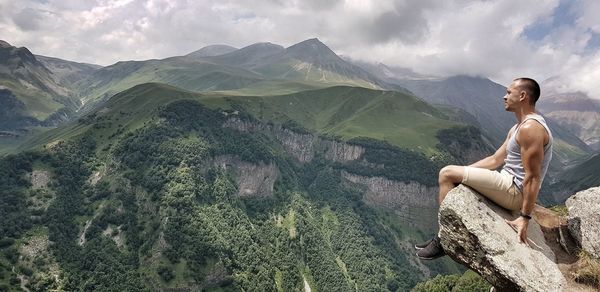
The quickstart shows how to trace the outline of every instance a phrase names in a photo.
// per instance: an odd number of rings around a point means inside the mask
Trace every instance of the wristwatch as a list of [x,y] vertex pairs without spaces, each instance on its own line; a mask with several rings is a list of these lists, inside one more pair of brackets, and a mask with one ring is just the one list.
[[522,212],[520,212],[520,217],[523,217],[529,220],[533,219],[532,218],[531,216]]

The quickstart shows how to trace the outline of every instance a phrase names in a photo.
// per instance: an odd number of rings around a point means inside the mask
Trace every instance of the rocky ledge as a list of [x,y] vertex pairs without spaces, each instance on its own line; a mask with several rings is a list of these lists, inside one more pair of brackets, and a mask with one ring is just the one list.
[[478,273],[499,291],[595,291],[592,287],[576,283],[573,275],[578,264],[573,241],[568,234],[566,223],[558,214],[537,205],[528,229],[528,245],[519,242],[517,234],[505,221],[514,219],[518,215],[502,208],[464,185],[460,185],[449,193],[440,207],[439,218],[441,243],[448,256]]
[[600,187],[596,187],[581,191],[570,197],[566,202],[569,214],[568,221],[569,230],[582,249],[596,259],[600,259]]

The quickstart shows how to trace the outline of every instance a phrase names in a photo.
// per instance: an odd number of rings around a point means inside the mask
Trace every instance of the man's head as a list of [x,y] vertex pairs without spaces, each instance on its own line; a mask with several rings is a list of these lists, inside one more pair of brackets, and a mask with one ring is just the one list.
[[539,84],[534,80],[530,78],[517,78],[511,83],[507,89],[507,93],[504,97],[505,103],[505,109],[508,111],[514,111],[518,108],[524,106],[535,106],[535,104],[539,98],[541,92]]

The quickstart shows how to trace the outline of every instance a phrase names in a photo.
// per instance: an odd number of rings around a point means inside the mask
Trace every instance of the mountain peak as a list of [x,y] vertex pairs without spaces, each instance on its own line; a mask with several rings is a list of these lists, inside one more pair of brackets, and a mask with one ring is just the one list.
[[14,46],[11,45],[7,42],[3,40],[0,40],[0,48],[9,48]]
[[237,48],[227,45],[219,44],[215,44],[217,45],[212,45],[206,46],[200,49],[190,53],[185,56],[198,57],[208,57],[217,56],[233,52],[233,51],[237,50]]
[[317,38],[311,38],[298,43],[289,47],[288,48],[288,49],[292,49],[298,47],[300,47],[304,49],[309,48],[314,50],[325,49],[330,51],[333,53],[328,47]]
[[308,44],[319,44],[325,46],[318,38],[311,38],[309,39],[308,39],[299,43],[299,44],[303,43]]
[[8,49],[9,52],[0,59],[0,64],[6,64],[10,63],[9,60],[13,60],[12,63],[13,65],[19,63],[19,62],[34,63],[38,62],[34,55],[25,47],[21,47],[17,48],[18,47],[13,46],[6,41],[0,40],[0,49]]
[[316,38],[312,38],[301,42],[291,46],[286,49],[286,54],[291,57],[302,60],[308,61],[312,63],[316,60],[322,61],[327,59],[344,62],[340,57],[322,42]]
[[259,42],[251,45],[247,46],[241,49],[255,48],[259,48],[263,49],[266,48],[279,50],[284,48],[280,45],[269,42]]

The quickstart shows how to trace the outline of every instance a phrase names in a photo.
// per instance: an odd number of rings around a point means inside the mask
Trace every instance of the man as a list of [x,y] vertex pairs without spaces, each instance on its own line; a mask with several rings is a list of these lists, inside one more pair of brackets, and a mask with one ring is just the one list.
[[[539,190],[552,157],[552,145],[553,137],[543,117],[535,113],[535,105],[540,95],[540,86],[535,80],[528,78],[517,78],[509,86],[504,97],[504,106],[506,111],[514,112],[518,123],[511,128],[504,143],[494,154],[468,166],[447,166],[441,169],[439,176],[439,200],[440,204],[450,190],[460,183],[470,186],[497,204],[509,210],[520,210],[520,215],[517,219],[506,222],[517,230],[519,241],[527,244],[527,229]],[[439,237],[436,235],[433,239],[414,247],[418,249],[417,256],[421,259],[433,259],[443,256],[444,252],[441,246]],[[504,164],[502,171],[495,171]]]

